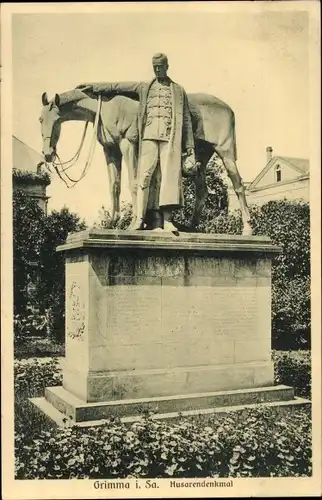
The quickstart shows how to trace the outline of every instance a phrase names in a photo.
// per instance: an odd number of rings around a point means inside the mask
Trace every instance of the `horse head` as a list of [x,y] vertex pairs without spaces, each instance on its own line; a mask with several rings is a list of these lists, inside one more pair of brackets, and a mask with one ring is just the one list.
[[43,141],[42,153],[47,163],[53,162],[56,156],[56,149],[57,143],[59,139],[61,130],[60,113],[59,107],[60,103],[60,98],[58,94],[55,94],[55,97],[50,101],[48,101],[47,93],[43,93],[42,98],[42,102],[43,106],[42,111],[40,118],[42,139]]

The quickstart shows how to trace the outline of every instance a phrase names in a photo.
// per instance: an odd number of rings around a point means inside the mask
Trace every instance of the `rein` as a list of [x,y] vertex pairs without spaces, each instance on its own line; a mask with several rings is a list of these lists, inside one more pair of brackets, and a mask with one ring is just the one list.
[[[93,129],[93,135],[91,144],[88,156],[85,165],[81,174],[78,179],[74,179],[69,176],[66,172],[68,169],[75,165],[79,158],[85,139],[87,129],[89,121],[86,122],[83,134],[80,145],[77,151],[73,157],[69,160],[65,162],[61,161],[59,156],[56,152],[56,157],[52,164],[53,164],[55,170],[59,177],[65,184],[67,188],[72,188],[80,181],[84,178],[88,171],[92,161],[95,150],[100,115],[101,113],[101,107],[102,103],[101,96],[99,93],[98,98],[98,106],[97,111],[94,122]],[[66,177],[73,185],[69,186],[62,174],[64,174]],[[58,163],[56,163],[56,159],[58,159]]]
[[79,158],[84,142],[88,126],[89,121],[86,121],[84,130],[80,145],[77,151],[73,157],[69,160],[65,162],[61,162],[61,160],[59,160],[59,164],[60,166],[69,165],[62,169],[62,172],[64,172],[76,164],[76,163]]

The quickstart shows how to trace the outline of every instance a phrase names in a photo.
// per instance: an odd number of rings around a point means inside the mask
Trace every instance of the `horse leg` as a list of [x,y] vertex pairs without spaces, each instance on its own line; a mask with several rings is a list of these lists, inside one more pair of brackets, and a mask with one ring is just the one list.
[[137,156],[136,145],[127,139],[125,138],[120,141],[120,150],[127,168],[129,185],[132,201],[132,214],[133,212],[132,220],[136,220],[137,202]]
[[208,145],[205,141],[196,141],[196,148],[195,152],[196,160],[200,165],[197,172],[196,176],[192,177],[195,185],[195,204],[194,211],[192,219],[191,224],[194,228],[199,224],[202,211],[205,205],[208,195],[208,191],[206,179],[206,171],[207,165],[214,152],[213,147]]
[[195,186],[195,204],[194,211],[191,223],[192,227],[194,228],[199,224],[202,211],[205,205],[207,198],[208,194],[208,190],[206,180],[206,163],[202,162],[197,174],[193,179]]
[[111,220],[112,226],[116,222],[120,215],[120,201],[121,179],[121,155],[119,151],[114,148],[108,148],[104,147],[104,153],[106,161],[109,180],[109,185],[110,197],[112,205],[111,212]]
[[222,158],[224,165],[231,180],[233,185],[233,187],[239,202],[242,216],[243,224],[243,235],[252,235],[252,229],[250,225],[250,215],[246,199],[245,193],[245,189],[235,161],[229,158]]

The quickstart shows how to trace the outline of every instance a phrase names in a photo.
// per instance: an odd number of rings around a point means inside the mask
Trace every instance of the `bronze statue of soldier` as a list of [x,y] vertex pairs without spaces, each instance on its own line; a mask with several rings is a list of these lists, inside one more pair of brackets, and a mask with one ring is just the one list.
[[182,173],[182,163],[192,172],[196,167],[195,149],[191,118],[187,96],[183,87],[171,80],[168,75],[168,60],[165,54],[159,53],[153,56],[152,61],[155,76],[150,83],[140,82],[126,82],[89,84],[79,85],[78,88],[95,93],[99,93],[103,96],[120,95],[133,97],[139,99],[138,122],[138,131],[139,139],[138,150],[137,195],[136,217],[131,224],[131,229],[143,230],[147,209],[159,210],[161,215],[160,228],[166,231],[177,231],[172,221],[172,215],[174,210],[183,206]]

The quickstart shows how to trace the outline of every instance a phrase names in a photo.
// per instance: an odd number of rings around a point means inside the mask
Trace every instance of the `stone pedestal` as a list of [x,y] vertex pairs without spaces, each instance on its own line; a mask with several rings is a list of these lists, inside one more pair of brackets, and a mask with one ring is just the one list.
[[57,249],[65,252],[66,264],[66,357],[63,378],[63,389],[47,389],[46,398],[53,406],[76,419],[76,407],[90,409],[86,412],[79,411],[80,419],[100,418],[99,408],[106,408],[101,413],[101,419],[109,414],[108,409],[122,408],[127,415],[129,404],[166,401],[168,410],[177,411],[179,400],[190,401],[185,407],[192,409],[198,397],[225,391],[256,390],[251,393],[259,395],[257,388],[273,386],[273,365],[271,359],[271,260],[278,249],[265,237],[195,234],[171,234],[142,231],[133,232],[104,230],[92,230],[69,235],[66,244]]

